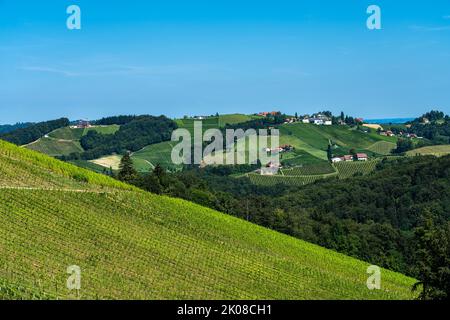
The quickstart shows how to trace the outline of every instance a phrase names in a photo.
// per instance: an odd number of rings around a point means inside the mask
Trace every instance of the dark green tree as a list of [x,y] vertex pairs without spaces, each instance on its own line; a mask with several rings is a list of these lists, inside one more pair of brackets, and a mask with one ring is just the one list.
[[125,182],[129,183],[137,179],[137,172],[134,168],[132,159],[131,158],[129,153],[126,153],[122,158],[119,167],[118,179]]
[[332,151],[332,146],[330,142],[328,145],[327,154],[328,159],[330,162],[333,156]]
[[396,153],[403,153],[407,151],[412,150],[414,147],[412,142],[411,139],[399,139],[397,142],[397,148],[393,151]]
[[417,268],[419,282],[414,285],[414,289],[423,288],[418,299],[425,300],[450,300],[450,222],[445,223],[442,227],[437,227],[428,213],[427,217],[415,231],[415,236],[417,243],[416,253],[418,260]]

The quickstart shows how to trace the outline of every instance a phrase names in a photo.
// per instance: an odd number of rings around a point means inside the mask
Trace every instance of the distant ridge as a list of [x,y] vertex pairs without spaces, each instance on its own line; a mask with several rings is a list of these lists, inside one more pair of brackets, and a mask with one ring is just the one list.
[[416,118],[387,118],[383,119],[368,119],[363,121],[370,124],[387,124],[391,123],[396,124],[400,124],[408,122],[413,120]]

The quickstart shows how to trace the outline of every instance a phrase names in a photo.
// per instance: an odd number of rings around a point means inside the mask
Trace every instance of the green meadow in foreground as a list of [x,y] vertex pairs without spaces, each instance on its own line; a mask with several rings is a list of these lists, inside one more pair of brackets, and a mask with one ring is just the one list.
[[[56,160],[41,154],[0,141],[0,299],[412,299],[411,287],[416,280],[384,269],[381,274],[381,290],[369,290],[366,285],[368,263],[360,261],[185,201],[146,193],[104,176]],[[71,292],[66,288],[67,268],[75,264],[81,268],[81,290]]]

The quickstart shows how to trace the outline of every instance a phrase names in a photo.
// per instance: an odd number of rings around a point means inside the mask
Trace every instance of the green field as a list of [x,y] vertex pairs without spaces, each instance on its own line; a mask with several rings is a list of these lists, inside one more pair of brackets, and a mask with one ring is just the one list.
[[283,166],[286,167],[302,166],[314,164],[328,163],[328,161],[323,159],[320,159],[307,152],[302,149],[296,149],[294,150],[286,153],[282,153],[280,156],[280,160]]
[[253,120],[254,119],[258,117],[241,114],[229,114],[227,115],[220,115],[219,118],[219,126],[221,127],[225,127],[225,125],[230,124],[228,125],[233,125]]
[[407,152],[407,156],[425,155],[443,156],[449,154],[450,154],[450,145],[437,145],[433,146],[428,146],[412,150]]
[[88,128],[82,129],[84,128],[74,128],[66,127],[58,129],[50,133],[49,137],[57,139],[68,140],[79,140],[82,136],[86,135],[90,131],[95,131],[101,134],[113,134],[120,129],[120,125],[109,125],[107,126],[96,126]]
[[[0,141],[0,212],[2,219],[0,226],[0,299],[412,299],[411,287],[416,280],[382,269],[382,290],[367,290],[367,268],[370,264],[322,248],[182,200],[154,195],[144,192],[106,177],[22,148]],[[81,268],[81,291],[70,291],[65,287],[68,277],[67,268],[75,264]]]

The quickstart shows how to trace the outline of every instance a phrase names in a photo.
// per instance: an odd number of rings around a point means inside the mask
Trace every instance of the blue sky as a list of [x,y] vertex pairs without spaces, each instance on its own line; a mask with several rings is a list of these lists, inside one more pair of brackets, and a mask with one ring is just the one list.
[[[165,114],[174,118],[185,115],[240,112],[247,113],[276,109],[289,113],[306,113],[326,109],[368,118],[417,116],[434,107],[450,114],[450,0],[421,1],[391,0],[303,0],[288,1],[220,0],[109,1],[93,0],[0,0],[0,123],[13,123],[19,121],[37,121],[60,117],[95,119],[104,116],[120,114]],[[366,27],[366,9],[371,4],[378,4],[382,11],[382,30],[369,31]],[[82,30],[66,29],[66,8],[72,4],[80,5],[82,13]]]

